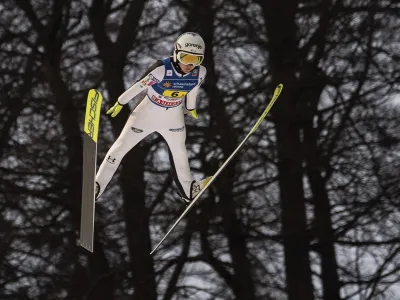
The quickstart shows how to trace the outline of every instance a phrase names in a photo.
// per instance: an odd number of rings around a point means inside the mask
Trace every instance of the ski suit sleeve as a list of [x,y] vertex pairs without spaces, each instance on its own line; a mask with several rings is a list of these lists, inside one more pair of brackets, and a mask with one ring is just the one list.
[[165,72],[165,68],[163,63],[160,59],[148,69],[139,79],[139,80],[130,87],[122,94],[118,97],[118,102],[120,105],[124,105],[128,103],[132,99],[140,93],[146,90],[150,86],[162,81]]
[[204,80],[206,76],[206,69],[204,66],[200,66],[199,75],[199,81],[197,85],[186,95],[185,104],[185,108],[189,111],[195,110],[196,108],[196,102],[199,89]]

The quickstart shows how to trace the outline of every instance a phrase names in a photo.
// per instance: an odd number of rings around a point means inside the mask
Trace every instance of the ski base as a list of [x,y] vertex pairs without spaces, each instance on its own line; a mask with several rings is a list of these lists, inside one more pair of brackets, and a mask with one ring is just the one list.
[[81,212],[81,219],[79,245],[93,253],[94,226],[95,206],[95,180],[96,170],[97,148],[98,131],[102,98],[101,94],[97,90],[91,89],[88,94],[84,127],[83,148],[83,172]]

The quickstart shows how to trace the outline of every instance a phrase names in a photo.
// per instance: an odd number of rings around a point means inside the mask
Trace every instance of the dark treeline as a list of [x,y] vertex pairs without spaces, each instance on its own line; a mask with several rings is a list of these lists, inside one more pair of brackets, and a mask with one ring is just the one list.
[[[181,299],[250,300],[387,300],[400,298],[400,151],[399,116],[400,73],[399,36],[400,5],[398,1],[347,0],[285,1],[259,0],[203,1],[167,0],[71,0],[4,0],[0,7],[0,299],[175,300]],[[192,170],[196,180],[213,174],[243,139],[265,108],[276,85],[283,82],[284,90],[267,118],[191,212],[153,256],[148,253],[174,222],[182,209],[171,177],[166,145],[157,134],[150,136],[129,152],[96,208],[95,250],[92,254],[78,246],[82,169],[82,126],[88,89],[95,88],[104,94],[103,112],[156,60],[172,54],[174,40],[184,31],[196,31],[205,39],[207,78],[198,97],[199,120],[187,119],[187,144]],[[103,113],[101,119],[98,160],[102,160],[124,125],[131,109],[126,108],[115,118],[110,118]]]

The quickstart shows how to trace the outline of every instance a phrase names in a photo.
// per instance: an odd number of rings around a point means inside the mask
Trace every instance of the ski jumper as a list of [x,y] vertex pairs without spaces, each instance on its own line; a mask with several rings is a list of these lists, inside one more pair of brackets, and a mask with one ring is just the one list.
[[193,180],[190,170],[187,151],[185,143],[186,137],[186,131],[183,108],[190,110],[196,109],[196,100],[199,88],[206,75],[206,68],[202,66],[195,67],[191,72],[184,74],[177,71],[170,57],[157,62],[146,71],[144,75],[118,98],[118,102],[122,105],[126,104],[138,94],[146,92],[144,97],[133,110],[118,138],[109,150],[99,168],[96,179],[100,186],[99,196],[101,195],[116,171],[123,157],[137,144],[148,135],[154,132],[160,133],[168,144],[172,175],[181,195],[189,199],[191,184]]

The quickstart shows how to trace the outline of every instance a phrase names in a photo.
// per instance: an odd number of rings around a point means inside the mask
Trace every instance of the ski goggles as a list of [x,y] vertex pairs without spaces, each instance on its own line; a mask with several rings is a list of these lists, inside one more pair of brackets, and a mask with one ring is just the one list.
[[180,51],[180,52],[177,53],[177,60],[181,63],[185,65],[191,65],[196,66],[200,65],[203,60],[204,56],[205,55],[197,55],[190,53]]

